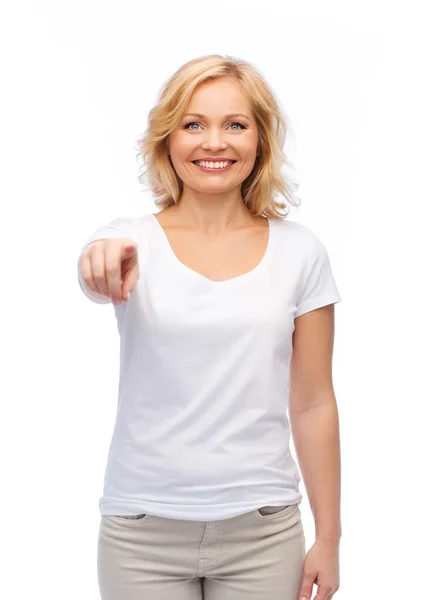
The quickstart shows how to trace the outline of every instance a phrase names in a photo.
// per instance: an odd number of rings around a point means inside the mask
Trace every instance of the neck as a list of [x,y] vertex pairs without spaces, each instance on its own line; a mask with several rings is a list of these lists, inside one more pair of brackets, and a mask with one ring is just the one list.
[[209,234],[218,234],[230,229],[234,229],[248,225],[256,221],[249,210],[245,207],[240,191],[240,187],[223,193],[203,193],[196,190],[188,189],[184,189],[181,199],[175,207],[172,207],[172,212],[188,227],[192,227],[203,231]]

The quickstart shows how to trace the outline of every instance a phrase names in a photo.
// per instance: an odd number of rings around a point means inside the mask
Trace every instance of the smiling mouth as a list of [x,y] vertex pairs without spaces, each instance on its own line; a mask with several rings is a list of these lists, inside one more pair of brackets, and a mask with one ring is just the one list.
[[[229,159],[225,161],[192,161],[192,163],[200,169],[204,171],[211,172],[215,172],[225,171],[231,168],[237,161]],[[208,166],[197,164],[200,162],[205,162],[211,165],[226,163],[224,167],[218,166]]]

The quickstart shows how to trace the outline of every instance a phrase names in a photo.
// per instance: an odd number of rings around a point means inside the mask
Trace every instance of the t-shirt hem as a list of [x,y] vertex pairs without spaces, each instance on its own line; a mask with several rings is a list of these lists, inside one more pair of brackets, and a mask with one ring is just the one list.
[[196,521],[211,521],[222,520],[239,516],[265,506],[279,506],[297,504],[301,504],[303,497],[300,492],[293,496],[259,500],[248,502],[242,502],[227,504],[221,504],[204,506],[200,505],[173,505],[169,504],[143,501],[137,502],[112,501],[105,499],[101,499],[99,503],[100,513],[101,516],[128,516],[136,514],[145,514],[165,518]]

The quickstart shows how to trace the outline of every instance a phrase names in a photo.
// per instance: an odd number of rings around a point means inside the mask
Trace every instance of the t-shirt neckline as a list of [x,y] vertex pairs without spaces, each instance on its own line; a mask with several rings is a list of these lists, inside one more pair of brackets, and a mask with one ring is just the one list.
[[248,279],[255,275],[259,274],[265,267],[269,259],[271,252],[271,248],[273,240],[273,220],[265,215],[264,215],[268,222],[268,242],[264,253],[261,260],[254,268],[247,272],[228,279],[217,281],[212,280],[200,273],[184,264],[176,255],[169,241],[165,231],[154,214],[150,214],[151,218],[155,225],[164,242],[164,246],[172,261],[184,272],[212,286],[222,286],[229,285],[243,281]]

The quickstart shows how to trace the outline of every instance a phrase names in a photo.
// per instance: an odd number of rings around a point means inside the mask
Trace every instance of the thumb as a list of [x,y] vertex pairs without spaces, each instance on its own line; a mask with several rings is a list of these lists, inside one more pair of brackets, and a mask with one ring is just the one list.
[[137,247],[135,243],[131,241],[127,242],[125,242],[122,247],[121,250],[123,257],[124,258],[128,258],[136,254],[137,250]]

